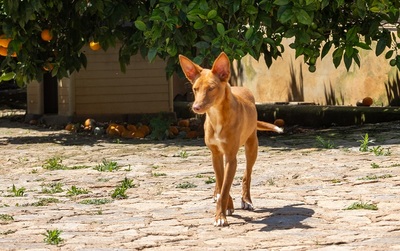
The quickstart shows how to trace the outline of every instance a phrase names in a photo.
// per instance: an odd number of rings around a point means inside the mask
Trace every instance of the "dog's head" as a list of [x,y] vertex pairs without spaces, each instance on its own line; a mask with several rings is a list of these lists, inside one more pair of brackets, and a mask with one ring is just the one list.
[[179,55],[180,64],[185,75],[191,83],[195,99],[192,108],[195,113],[202,114],[204,113],[213,106],[219,104],[225,96],[225,92],[228,85],[228,81],[230,77],[230,61],[226,54],[222,52],[215,61],[211,69],[204,69],[183,55]]

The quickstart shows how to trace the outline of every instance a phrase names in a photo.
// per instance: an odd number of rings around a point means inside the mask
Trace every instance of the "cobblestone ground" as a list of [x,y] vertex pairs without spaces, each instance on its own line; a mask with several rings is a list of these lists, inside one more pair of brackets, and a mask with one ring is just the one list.
[[[256,210],[246,211],[240,209],[240,182],[245,162],[243,151],[239,153],[238,161],[239,165],[232,191],[236,211],[228,219],[230,227],[218,228],[213,226],[213,217],[215,206],[212,200],[213,186],[213,173],[208,149],[204,146],[203,139],[155,141],[141,140],[118,140],[105,137],[72,134],[63,130],[51,130],[0,119],[0,250],[400,250],[400,123],[396,122],[356,127],[339,127],[322,130],[296,130],[283,135],[261,134],[259,156],[253,172],[252,195]],[[124,193],[128,198],[111,198],[113,194],[126,178],[134,183]],[[44,242],[52,230],[60,230],[61,244],[53,245]],[[372,142],[368,143],[368,152],[360,152],[360,141],[367,132]],[[356,203],[365,209],[345,210]],[[98,171],[103,167],[117,170],[109,171]],[[49,166],[60,170],[48,170]]]

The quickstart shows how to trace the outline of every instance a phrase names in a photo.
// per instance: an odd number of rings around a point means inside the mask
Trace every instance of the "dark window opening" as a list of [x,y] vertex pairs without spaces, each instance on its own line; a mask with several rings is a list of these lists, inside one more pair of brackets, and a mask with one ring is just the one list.
[[46,73],[43,78],[44,98],[44,114],[58,114],[58,84],[57,77],[52,77],[50,73]]

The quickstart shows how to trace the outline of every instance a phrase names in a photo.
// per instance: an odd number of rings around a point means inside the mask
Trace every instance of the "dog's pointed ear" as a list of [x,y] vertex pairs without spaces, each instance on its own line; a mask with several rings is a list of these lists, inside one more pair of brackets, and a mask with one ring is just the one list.
[[194,83],[196,79],[200,76],[200,73],[202,69],[200,66],[194,63],[189,59],[186,57],[182,55],[179,55],[179,61],[182,69],[184,73],[188,80],[192,83]]
[[217,75],[222,82],[226,82],[229,81],[230,75],[230,62],[228,57],[223,51],[217,58],[214,63],[212,68],[212,72]]

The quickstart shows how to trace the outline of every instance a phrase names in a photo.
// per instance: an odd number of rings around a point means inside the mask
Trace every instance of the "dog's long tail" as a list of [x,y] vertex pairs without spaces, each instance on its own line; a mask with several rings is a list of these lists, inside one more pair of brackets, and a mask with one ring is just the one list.
[[257,121],[257,130],[264,131],[273,131],[279,133],[283,133],[283,129],[273,124],[261,121]]

